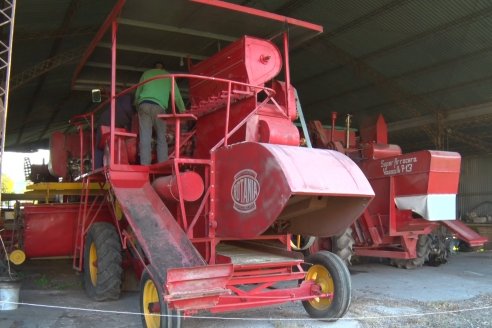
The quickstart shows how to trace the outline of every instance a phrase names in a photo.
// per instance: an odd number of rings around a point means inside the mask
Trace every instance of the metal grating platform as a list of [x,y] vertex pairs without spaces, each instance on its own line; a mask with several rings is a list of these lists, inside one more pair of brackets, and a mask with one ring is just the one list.
[[257,250],[240,246],[228,244],[219,244],[217,247],[217,252],[221,255],[229,257],[234,265],[247,265],[267,263],[275,263],[290,262],[297,259],[295,257],[291,257]]

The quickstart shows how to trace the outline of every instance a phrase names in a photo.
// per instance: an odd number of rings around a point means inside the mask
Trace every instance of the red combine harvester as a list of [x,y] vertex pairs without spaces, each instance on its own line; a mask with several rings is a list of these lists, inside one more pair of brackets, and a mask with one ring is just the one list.
[[458,191],[461,158],[459,154],[454,152],[425,150],[403,155],[399,146],[388,144],[387,126],[382,115],[360,129],[360,137],[356,138],[355,130],[350,129],[350,116],[347,117],[348,125],[344,128],[336,128],[335,123],[337,114],[333,112],[331,126],[324,126],[318,121],[309,122],[309,129],[314,148],[333,149],[346,154],[357,162],[373,187],[376,196],[360,218],[343,234],[334,238],[320,238],[311,246],[304,242],[304,246],[310,246],[312,251],[323,249],[332,249],[348,263],[353,254],[360,256],[388,258],[397,266],[409,269],[421,266],[426,262],[432,265],[438,265],[446,262],[449,252],[449,231],[472,247],[483,246],[487,241],[460,221],[456,220],[456,195]]
[[[158,116],[173,129],[174,146],[167,161],[146,166],[139,165],[136,149],[138,134],[114,128],[116,98],[131,91],[148,80],[115,95],[116,40],[112,45],[113,63],[111,106],[112,127],[102,127],[103,143],[95,145],[94,115],[107,104],[102,104],[92,112],[72,119],[78,130],[78,143],[74,142],[74,135],[55,134],[52,139],[52,173],[68,178],[71,172],[80,172],[82,194],[76,203],[49,204],[25,206],[23,248],[27,257],[73,256],[74,269],[83,271],[84,285],[88,295],[95,300],[115,299],[119,296],[123,269],[131,266],[140,280],[140,303],[144,327],[179,326],[181,315],[190,315],[205,310],[216,313],[301,301],[311,317],[336,320],[346,314],[351,298],[350,275],[342,260],[330,252],[321,251],[304,260],[302,255],[290,249],[291,234],[331,237],[345,231],[363,212],[374,196],[371,186],[358,166],[348,157],[337,151],[299,147],[299,133],[292,121],[297,118],[295,92],[289,81],[288,55],[284,53],[284,62],[278,48],[271,41],[245,36],[208,59],[192,66],[190,74],[163,75],[152,79],[170,79],[173,87],[176,79],[188,79],[191,107],[183,114],[176,113],[172,91],[169,113]],[[100,169],[85,169],[97,147],[106,145],[106,165]],[[273,80],[280,72],[284,65],[286,82]],[[192,130],[181,132],[188,121],[194,122]],[[287,33],[283,33],[284,49],[288,49]],[[78,169],[70,169],[70,163],[79,163]]]

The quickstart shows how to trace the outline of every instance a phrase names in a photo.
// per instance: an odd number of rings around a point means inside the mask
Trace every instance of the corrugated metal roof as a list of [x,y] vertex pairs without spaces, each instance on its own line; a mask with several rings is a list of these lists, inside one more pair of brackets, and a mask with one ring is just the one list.
[[[488,1],[438,0],[381,0],[377,1],[343,0],[275,0],[269,1],[229,0],[234,3],[270,11],[323,25],[326,32],[291,52],[292,81],[298,90],[307,119],[329,120],[331,110],[355,114],[356,122],[365,115],[382,113],[390,124],[417,116],[426,116],[492,100],[492,3]],[[120,83],[129,85],[137,81],[142,71],[158,58],[172,71],[185,71],[179,54],[199,59],[209,56],[243,34],[267,37],[283,29],[283,25],[182,0],[127,0],[119,29],[119,40],[122,47],[118,52],[118,78]],[[14,47],[13,76],[32,66],[82,46],[86,46],[116,1],[75,0],[18,1]],[[6,142],[8,148],[28,147],[41,141],[45,144],[50,132],[66,123],[69,117],[88,109],[88,93],[70,89],[70,81],[76,65],[72,60],[24,83],[12,92]],[[492,115],[481,116],[448,123],[444,131],[450,130],[471,135],[472,142],[449,136],[449,148],[466,153],[480,152],[483,147],[474,147],[473,142],[480,143],[492,152],[492,137],[483,132],[489,126]],[[103,45],[110,41],[107,35],[94,52],[78,78],[82,89],[109,82],[109,49]],[[432,141],[420,129],[394,132],[389,139],[400,143],[406,151],[433,146]],[[75,4],[76,10],[65,31],[60,31],[70,9]],[[291,38],[302,39],[302,31],[291,29]],[[57,41],[56,54],[51,53]],[[61,33],[63,38],[54,38]]]
[[[115,1],[79,0],[68,1],[62,0],[25,0],[17,1],[11,78],[14,79],[24,72],[32,70],[32,73],[19,80],[17,86],[11,90],[10,103],[7,125],[6,147],[27,149],[42,146],[46,147],[50,131],[62,126],[66,126],[68,118],[81,111],[86,110],[85,103],[80,102],[80,98],[70,92],[70,78],[78,58],[76,57],[69,61],[63,56],[69,50],[80,49],[77,54],[79,56],[90,41],[97,27],[102,22],[113,5]],[[51,69],[46,69],[44,74],[39,74],[52,63],[56,65]],[[78,100],[65,107],[67,101],[72,98]],[[68,21],[68,25],[64,27],[64,20]]]

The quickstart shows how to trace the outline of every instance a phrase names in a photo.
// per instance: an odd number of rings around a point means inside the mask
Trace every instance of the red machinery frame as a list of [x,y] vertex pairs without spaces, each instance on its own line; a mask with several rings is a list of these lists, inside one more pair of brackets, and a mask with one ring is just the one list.
[[[219,312],[283,303],[287,301],[307,300],[331,295],[321,295],[312,282],[303,283],[300,287],[271,291],[270,286],[282,281],[297,281],[304,278],[305,273],[301,267],[302,260],[294,258],[290,261],[236,266],[226,287],[239,294],[235,296],[224,295],[220,297],[219,301],[210,311]],[[194,245],[206,244],[205,258],[208,264],[221,264],[225,259],[216,253],[216,247],[221,241],[240,240],[236,238],[219,238],[215,236],[215,188],[211,187],[215,184],[214,156],[210,159],[199,159],[181,158],[180,152],[175,151],[170,155],[171,159],[163,163],[154,164],[149,167],[149,174],[154,175],[170,174],[172,172],[180,172],[180,166],[204,166],[207,178],[204,196],[195,215],[191,218],[188,217],[183,197],[179,197],[179,208],[177,220]],[[87,172],[83,175],[84,192],[82,196],[77,227],[78,227],[74,257],[74,268],[82,271],[84,238],[93,223],[98,221],[97,217],[104,204],[111,206],[110,202],[101,202],[101,198],[90,195],[88,187],[91,182],[97,182],[104,186],[105,174],[111,174],[115,180],[121,177],[128,184],[132,183],[132,175],[136,176],[135,183],[139,183],[142,171],[141,167],[115,162],[116,152],[123,138],[136,137],[136,134],[113,131],[114,146],[110,147],[111,163],[109,167],[98,169],[93,173]],[[228,127],[231,98],[231,92],[228,93],[227,99],[224,138],[212,148],[215,150],[222,146],[227,146],[229,137],[240,129],[257,110],[275,94],[274,90],[228,80],[188,74],[176,74],[155,77],[138,84],[120,93],[116,97],[123,95],[152,80],[170,78],[173,86],[175,78],[190,78],[225,83],[230,92],[235,85],[265,91],[269,96],[254,110],[232,129]],[[195,114],[199,115],[199,110],[192,114],[177,114],[173,105],[171,114],[159,115],[163,119],[175,121],[175,131],[180,131],[181,120],[197,119]],[[209,211],[209,228],[207,237],[196,236],[195,225],[204,211]],[[125,231],[119,220],[115,217],[124,249],[132,247],[137,254],[136,239]],[[106,104],[103,103],[89,114],[76,117],[71,121],[79,127],[80,140],[83,140],[84,131],[78,122],[94,122],[94,114]],[[261,240],[277,240],[284,244],[287,251],[290,251],[290,235],[268,235],[250,239]],[[183,144],[194,135],[190,134],[182,143],[179,133],[175,134],[176,149],[181,149]],[[257,287],[249,291],[242,291],[235,286],[255,283]],[[177,175],[178,194],[182,194],[182,179]],[[139,266],[143,269],[147,262],[141,257]],[[184,310],[187,306],[176,301]],[[94,141],[90,152],[94,153]],[[297,272],[292,270],[297,267]],[[170,297],[168,301],[173,301]]]
[[[305,272],[301,266],[302,260],[291,254],[292,259],[274,263],[261,263],[250,265],[235,265],[232,273],[230,263],[222,256],[217,254],[216,247],[223,240],[238,240],[238,238],[218,238],[215,233],[216,189],[215,151],[220,147],[227,147],[230,139],[262,106],[272,99],[276,92],[272,89],[218,78],[211,78],[189,74],[175,74],[155,77],[134,86],[117,95],[115,91],[116,79],[116,45],[117,25],[116,18],[125,2],[120,0],[89,47],[74,75],[74,80],[97,43],[101,38],[107,28],[112,27],[111,106],[111,123],[109,141],[109,166],[89,172],[82,172],[84,186],[89,186],[90,182],[97,182],[104,186],[107,177],[114,183],[139,184],[146,173],[150,175],[162,175],[179,172],[185,167],[201,167],[205,174],[205,187],[204,196],[193,217],[189,217],[183,198],[179,197],[176,219],[192,243],[199,247],[205,245],[204,257],[209,265],[226,264],[223,278],[229,276],[227,286],[236,296],[220,294],[219,301],[210,309],[213,313],[275,304],[298,300],[308,300],[320,297],[332,297],[333,295],[323,294],[313,282],[305,282],[297,287],[271,291],[270,287],[281,281],[297,281],[304,278]],[[158,116],[162,119],[174,122],[175,139],[176,147],[167,162],[151,165],[148,169],[120,162],[121,146],[126,138],[135,138],[136,134],[117,131],[114,126],[115,116],[115,99],[154,79],[171,78],[171,113]],[[211,159],[182,158],[180,152],[183,146],[193,137],[193,132],[181,140],[180,132],[183,120],[196,120],[201,113],[198,109],[188,114],[177,114],[174,103],[174,85],[177,78],[208,80],[216,83],[221,82],[227,85],[225,117],[225,127],[223,138],[211,149]],[[102,202],[99,198],[91,198],[86,187],[82,197],[78,221],[78,228],[74,258],[74,267],[81,271],[83,260],[83,243],[89,227],[97,220],[97,215],[103,203],[109,206],[116,206],[106,200]],[[230,117],[231,102],[235,96],[234,88],[253,90],[267,94],[265,100],[234,126],[231,126]],[[170,295],[166,298],[171,307],[177,307],[190,314],[200,308],[209,308],[211,304],[206,295],[201,295],[201,301],[184,301]],[[133,248],[134,253],[139,254],[136,237],[125,230],[127,224],[119,219],[116,213],[113,218],[117,225],[123,248]],[[185,292],[178,282],[188,279],[186,273],[190,268],[171,270],[168,274],[167,289],[175,294]],[[277,15],[263,15],[264,12],[247,10],[247,13],[284,21],[321,32],[323,27]],[[287,33],[283,33],[286,95],[285,104],[289,108],[290,83]],[[107,104],[103,103],[91,113],[74,118],[73,123],[79,126],[80,139],[82,144],[84,131],[80,123],[88,120],[91,125],[90,130],[94,131],[94,114]],[[264,240],[274,240],[282,242],[285,249],[282,253],[290,251],[290,235],[268,235],[250,239],[259,241]],[[208,212],[208,231],[206,236],[201,236],[196,225],[203,212]],[[183,193],[183,183],[178,173],[176,181],[179,196]],[[141,256],[136,266],[143,270],[147,265],[147,261]],[[238,285],[253,284],[257,286],[249,291],[241,290]],[[220,1],[195,1],[215,5],[225,5]],[[91,142],[90,154],[94,155],[94,142]],[[279,114],[284,111],[274,102]],[[240,10],[240,6],[226,7],[230,9]],[[85,155],[81,149],[81,158]],[[91,137],[94,141],[94,132]]]
[[[461,158],[458,153],[439,151],[422,151],[403,155],[399,146],[388,144],[388,135],[386,123],[381,115],[373,122],[366,122],[360,130],[360,138],[356,138],[355,131],[350,130],[349,123],[345,129],[336,129],[335,124],[337,113],[332,111],[331,127],[325,127],[318,121],[310,122],[310,131],[314,139],[315,147],[335,149],[352,157],[359,165],[368,178],[376,193],[376,197],[360,218],[351,225],[352,235],[355,242],[353,246],[354,255],[405,260],[418,258],[417,245],[419,236],[429,235],[442,225],[473,247],[483,246],[488,240],[454,218],[455,213],[450,213],[440,218],[432,218],[414,209],[400,209],[397,205],[398,198],[417,195],[428,196],[457,194]],[[315,251],[328,246],[323,246],[323,241],[319,241],[311,250]],[[449,202],[445,205],[450,207],[450,211],[454,211],[455,203]],[[396,165],[397,161],[411,164]]]
[[[162,312],[161,306],[167,306],[168,311],[179,311],[187,315],[202,310],[221,312],[265,306],[293,301],[317,301],[327,298],[339,307],[331,317],[336,320],[346,312],[350,303],[350,278],[348,270],[336,256],[324,255],[321,265],[305,262],[302,255],[290,250],[291,233],[311,231],[331,236],[344,229],[359,216],[374,196],[374,192],[358,167],[341,153],[299,147],[299,133],[292,122],[296,118],[295,90],[290,84],[288,32],[281,33],[283,56],[272,42],[245,36],[224,49],[215,57],[191,67],[192,74],[173,74],[156,76],[116,94],[117,20],[125,2],[121,0],[115,6],[86,52],[73,77],[74,82],[97,44],[111,26],[111,91],[109,100],[96,107],[92,112],[74,117],[71,121],[78,131],[78,150],[82,191],[75,223],[66,225],[67,231],[74,230],[73,267],[77,270],[97,277],[98,259],[91,233],[98,227],[115,229],[115,236],[127,256],[124,265],[131,266],[144,283],[150,275],[160,299],[145,303],[143,311]],[[171,87],[170,112],[157,117],[168,122],[174,134],[175,145],[167,161],[146,166],[136,164],[136,151],[129,146],[139,135],[115,127],[116,99],[155,79],[168,79]],[[107,142],[107,165],[101,168],[84,169],[84,159],[95,156],[95,115],[110,103],[111,126],[101,128],[103,144]],[[320,32],[321,26],[222,2],[223,1],[195,1],[283,22]],[[189,79],[192,104],[189,112],[178,114],[175,107],[175,87],[177,79]],[[333,279],[326,263],[341,277],[337,282],[345,286],[338,294],[315,279],[307,279],[310,268],[321,266],[329,279]],[[225,70],[214,68],[217,74],[207,74],[208,64],[219,66],[232,57],[244,66],[227,65],[237,80],[220,76]],[[185,133],[181,132],[184,121],[196,120],[196,127]],[[194,155],[184,155],[195,137],[203,143],[193,148]],[[324,164],[334,166],[331,174],[317,174]],[[283,66],[286,82],[273,81]],[[280,282],[291,282],[295,287],[274,286]],[[99,193],[93,192],[94,185],[99,186]],[[262,74],[249,71],[252,66]],[[210,125],[215,130],[208,135]],[[67,222],[72,218],[58,218]],[[240,256],[246,249],[248,256]]]

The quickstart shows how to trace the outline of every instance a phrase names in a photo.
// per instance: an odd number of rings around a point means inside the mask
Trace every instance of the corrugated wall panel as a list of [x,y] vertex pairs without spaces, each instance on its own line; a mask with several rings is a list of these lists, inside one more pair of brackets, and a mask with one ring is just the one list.
[[478,216],[492,215],[492,159],[491,155],[486,157],[466,157],[462,159],[460,183],[458,198],[458,212],[462,217],[472,211],[476,212]]

